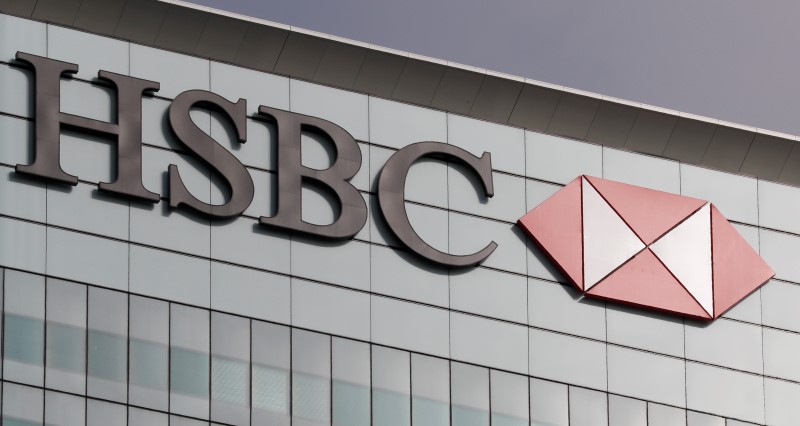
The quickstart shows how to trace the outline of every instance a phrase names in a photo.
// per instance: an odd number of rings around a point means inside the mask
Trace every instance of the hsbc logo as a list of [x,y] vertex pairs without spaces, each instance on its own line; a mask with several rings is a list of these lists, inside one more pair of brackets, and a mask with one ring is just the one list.
[[775,274],[771,269],[712,204],[705,201],[588,176],[580,176],[519,220],[519,224],[553,260],[576,287],[588,296],[709,320],[718,317],[763,284]]

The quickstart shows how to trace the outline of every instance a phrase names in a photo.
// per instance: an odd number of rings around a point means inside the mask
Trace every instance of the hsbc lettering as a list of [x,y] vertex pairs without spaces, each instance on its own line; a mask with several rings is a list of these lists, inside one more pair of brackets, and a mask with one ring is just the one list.
[[[367,222],[367,208],[361,193],[349,182],[362,166],[361,152],[354,138],[340,126],[316,117],[260,106],[257,118],[273,123],[277,132],[277,211],[274,216],[259,218],[260,225],[331,239],[349,239],[358,233]],[[62,128],[85,133],[99,134],[116,140],[116,177],[98,185],[97,190],[140,201],[159,203],[160,195],[145,188],[142,179],[142,97],[160,89],[160,83],[104,71],[98,72],[98,78],[115,89],[117,101],[117,123],[111,123],[60,112],[60,78],[78,72],[78,65],[19,52],[15,58],[34,72],[35,123],[34,154],[31,164],[15,166],[16,173],[64,184],[77,185],[79,178],[65,172],[60,165],[60,132]],[[190,90],[178,95],[168,109],[168,122],[172,133],[183,147],[210,169],[229,188],[229,195],[223,204],[210,204],[196,198],[185,186],[178,165],[168,166],[168,201],[171,208],[189,210],[213,219],[233,218],[241,215],[254,199],[254,184],[245,166],[232,154],[198,127],[188,115],[194,106],[218,111],[232,127],[239,144],[247,141],[246,100],[240,99],[234,103],[210,91]],[[479,264],[498,247],[493,241],[478,252],[467,255],[454,255],[432,248],[416,233],[407,216],[404,195],[406,177],[412,164],[420,159],[433,157],[462,164],[478,177],[485,197],[493,197],[490,153],[478,157],[460,148],[440,142],[418,142],[400,149],[389,158],[378,178],[378,204],[385,222],[398,239],[416,254],[437,264],[454,267]],[[332,224],[319,225],[303,221],[301,215],[301,190],[304,182],[324,187],[339,201],[339,213]],[[301,131],[323,134],[333,143],[336,156],[329,168],[321,170],[305,167],[301,161]]]

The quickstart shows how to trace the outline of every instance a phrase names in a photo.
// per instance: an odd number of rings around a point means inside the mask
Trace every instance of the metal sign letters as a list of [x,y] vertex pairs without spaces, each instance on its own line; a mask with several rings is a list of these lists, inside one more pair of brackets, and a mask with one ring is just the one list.
[[[260,217],[261,225],[332,239],[347,239],[357,234],[367,221],[367,207],[361,194],[349,181],[360,169],[362,162],[360,150],[354,138],[340,126],[322,119],[267,107],[260,105],[258,118],[272,122],[277,130],[277,213],[271,217]],[[78,177],[65,173],[60,164],[60,132],[62,128],[103,135],[117,141],[116,178],[98,185],[98,190],[142,201],[158,203],[161,195],[145,189],[142,180],[142,96],[159,90],[159,83],[104,71],[98,73],[99,79],[111,85],[117,93],[117,123],[110,123],[60,112],[60,80],[78,71],[78,65],[19,52],[15,58],[34,72],[35,124],[34,158],[31,164],[16,166],[15,172],[63,184],[77,185]],[[210,204],[197,199],[184,185],[178,165],[170,165],[168,169],[169,206],[178,209],[187,209],[214,219],[232,218],[241,215],[254,199],[254,184],[246,168],[237,158],[198,127],[188,115],[192,107],[200,107],[218,111],[232,125],[239,143],[247,143],[246,100],[240,99],[233,103],[214,93],[202,90],[191,90],[179,94],[170,105],[168,113],[169,126],[177,140],[225,183],[229,195],[223,204]],[[440,265],[456,267],[479,264],[498,247],[494,241],[478,252],[467,255],[453,255],[436,250],[419,237],[408,220],[405,208],[404,186],[411,164],[425,157],[436,157],[463,164],[478,176],[485,196],[492,197],[493,188],[490,153],[485,153],[479,158],[462,149],[440,142],[420,142],[401,148],[388,160],[379,176],[378,195],[379,208],[388,226],[401,242],[418,255]],[[317,225],[303,221],[301,215],[301,189],[304,182],[325,187],[339,201],[339,215],[330,225]],[[301,161],[301,131],[321,133],[333,142],[336,157],[329,168],[320,171],[304,166]]]

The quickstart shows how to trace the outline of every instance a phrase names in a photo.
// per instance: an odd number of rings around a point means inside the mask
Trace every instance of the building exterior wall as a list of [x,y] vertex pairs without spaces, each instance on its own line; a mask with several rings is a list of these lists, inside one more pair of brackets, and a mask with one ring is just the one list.
[[[311,425],[449,425],[669,425],[800,424],[800,369],[794,365],[800,351],[800,190],[793,187],[496,124],[250,70],[0,14],[0,254],[3,288],[2,424],[102,425],[223,424]],[[172,98],[189,89],[209,90],[233,101],[245,97],[252,116],[260,104],[329,120],[352,133],[363,153],[360,172],[351,181],[369,205],[370,219],[354,239],[333,243],[258,226],[258,217],[275,214],[275,126],[248,118],[248,143],[234,147],[229,127],[218,115],[194,110],[193,120],[246,164],[255,184],[256,198],[241,218],[218,222],[170,208],[165,200],[153,205],[98,194],[95,184],[113,178],[114,144],[67,130],[62,133],[61,168],[81,179],[76,187],[40,182],[15,174],[14,166],[32,161],[33,113],[32,72],[11,63],[17,50],[81,65],[75,79],[62,79],[61,111],[105,121],[114,121],[114,91],[92,82],[100,69],[160,82],[161,89],[143,102],[143,176],[145,187],[165,197],[167,165],[176,164],[189,190],[202,201],[222,202],[225,191],[206,167],[182,150],[166,126],[165,113]],[[710,325],[581,298],[515,225],[516,220],[581,173],[712,201],[776,272],[775,278]],[[425,262],[401,247],[376,213],[375,184],[381,167],[395,150],[418,141],[446,142],[476,154],[491,152],[495,195],[490,199],[478,196],[471,175],[458,166],[428,159],[413,166],[405,189],[411,223],[423,239],[442,251],[466,255],[495,240],[499,248],[479,267],[450,270]],[[335,214],[325,196],[311,188],[303,188],[303,218],[312,223],[329,223]],[[307,135],[303,142],[303,164],[323,169],[332,161],[325,142]]]

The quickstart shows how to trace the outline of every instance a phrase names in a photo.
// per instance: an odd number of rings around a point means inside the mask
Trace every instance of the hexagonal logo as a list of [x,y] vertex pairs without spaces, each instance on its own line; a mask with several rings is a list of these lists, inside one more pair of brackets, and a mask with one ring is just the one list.
[[572,283],[587,296],[708,320],[718,317],[762,285],[775,274],[771,269],[712,204],[706,201],[588,176],[580,176],[521,218],[518,223],[561,270]]

